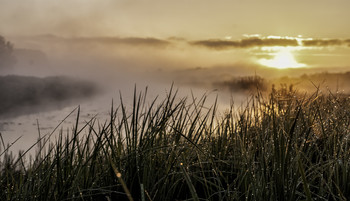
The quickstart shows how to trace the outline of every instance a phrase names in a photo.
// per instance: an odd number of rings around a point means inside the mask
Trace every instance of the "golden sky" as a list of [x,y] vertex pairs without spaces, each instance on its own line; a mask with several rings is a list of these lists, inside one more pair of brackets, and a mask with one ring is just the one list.
[[[32,48],[38,48],[44,51],[56,51],[52,46],[56,43],[61,48],[65,45],[76,47],[98,46],[102,52],[108,50],[110,57],[116,57],[126,60],[136,57],[139,62],[156,68],[163,66],[179,67],[216,66],[245,64],[279,68],[313,67],[332,68],[339,67],[346,68],[350,66],[350,62],[348,58],[350,51],[349,0],[295,0],[291,1],[277,0],[222,0],[218,1],[208,0],[64,0],[57,1],[50,0],[0,0],[0,34],[13,40],[17,47]],[[146,53],[144,48],[153,50]]]
[[109,36],[136,36],[163,37],[177,36],[193,39],[212,38],[230,36],[237,38],[245,34],[252,34],[290,36],[304,35],[308,37],[325,38],[344,38],[350,35],[350,27],[348,23],[350,2],[346,0],[336,0],[332,1],[326,0],[295,0],[291,1],[277,0],[222,0],[218,1],[206,0],[104,0],[62,0],[58,1],[50,0],[0,0],[0,20],[2,27],[2,32],[12,34],[24,33],[39,34],[53,33],[66,36],[94,36],[98,35]]

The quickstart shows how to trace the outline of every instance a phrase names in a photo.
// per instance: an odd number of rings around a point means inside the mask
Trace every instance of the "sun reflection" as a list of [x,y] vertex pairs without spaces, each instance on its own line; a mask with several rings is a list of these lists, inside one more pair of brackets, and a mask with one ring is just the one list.
[[281,69],[292,68],[298,68],[305,67],[306,65],[302,63],[297,62],[292,53],[289,49],[285,48],[279,50],[272,59],[262,59],[258,60],[259,63],[265,66],[275,68]]

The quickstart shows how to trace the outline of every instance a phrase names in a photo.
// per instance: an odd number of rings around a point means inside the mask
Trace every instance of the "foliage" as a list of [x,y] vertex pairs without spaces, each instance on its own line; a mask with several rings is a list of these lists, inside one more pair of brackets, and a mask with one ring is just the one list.
[[230,80],[218,82],[214,83],[214,86],[226,88],[234,92],[253,92],[258,90],[259,91],[266,91],[267,89],[267,82],[262,77],[258,76],[244,76],[246,77],[241,77],[232,79]]
[[15,58],[12,53],[13,51],[13,44],[9,43],[11,42],[6,41],[4,37],[0,35],[0,70],[7,69],[11,68],[14,64],[15,62]]
[[135,89],[134,101],[130,111],[123,103],[117,108],[111,108],[110,121],[96,126],[97,119],[92,119],[84,125],[79,125],[79,108],[75,127],[66,135],[60,134],[56,141],[50,144],[48,140],[50,136],[44,136],[37,143],[37,154],[29,161],[25,161],[25,153],[21,153],[17,156],[11,155],[8,150],[0,153],[2,156],[0,180],[0,200],[7,200],[143,200],[345,200],[350,198],[350,162],[349,158],[350,150],[349,136],[350,132],[349,98],[340,94],[321,94],[317,91],[310,95],[301,95],[293,91],[285,91],[275,90],[267,97],[257,94],[248,101],[246,107],[235,110],[233,105],[224,116],[217,115],[215,102],[210,109],[204,107],[206,96],[190,101],[185,98],[179,100],[173,91],[161,102],[154,101],[146,104],[146,92],[137,94]]
[[91,82],[83,81],[61,76],[40,78],[35,77],[10,75],[12,76],[0,76],[0,117],[8,115],[23,114],[32,112],[39,109],[42,111],[45,107],[50,107],[63,105],[72,100],[86,98],[90,97],[98,91],[97,86]]

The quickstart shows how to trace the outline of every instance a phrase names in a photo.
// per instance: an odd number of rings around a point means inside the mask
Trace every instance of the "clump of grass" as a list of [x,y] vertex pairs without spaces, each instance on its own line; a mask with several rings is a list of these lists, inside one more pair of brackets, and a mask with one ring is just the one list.
[[135,89],[132,108],[127,108],[121,98],[121,104],[116,108],[111,107],[110,120],[100,125],[95,118],[79,126],[79,108],[75,127],[65,135],[61,130],[56,141],[49,142],[49,136],[42,137],[37,144],[37,154],[28,161],[25,160],[26,153],[12,155],[2,142],[2,160],[0,166],[0,200],[7,200],[143,200],[324,200],[347,200],[350,196],[349,126],[350,122],[350,101],[348,97],[340,94],[322,94],[318,91],[310,95],[300,95],[293,90],[287,91],[275,90],[268,96],[257,94],[249,99],[245,107],[235,110],[233,106],[223,115],[218,115],[216,102],[211,108],[204,107],[206,97],[191,100],[176,98],[176,93],[172,89],[163,101],[146,102],[146,93],[137,93]]
[[233,92],[244,92],[248,93],[253,91],[253,92],[257,90],[262,91],[266,91],[268,87],[268,83],[264,78],[254,75],[256,76],[249,76],[233,78],[232,79],[218,82],[216,82],[212,85],[222,88],[225,88]]

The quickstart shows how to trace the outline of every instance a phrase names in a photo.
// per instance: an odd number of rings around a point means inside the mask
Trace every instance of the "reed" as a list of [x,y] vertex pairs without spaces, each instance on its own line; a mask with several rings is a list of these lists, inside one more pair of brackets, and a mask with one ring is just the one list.
[[74,128],[65,134],[62,130],[54,141],[47,136],[42,136],[34,146],[37,150],[36,155],[29,157],[27,153],[12,154],[3,141],[1,146],[0,181],[0,200],[119,200],[267,200],[346,200],[350,198],[350,162],[349,158],[350,110],[350,100],[346,95],[329,93],[323,94],[318,91],[309,95],[302,95],[292,90],[274,90],[268,95],[256,94],[247,101],[246,106],[235,110],[232,105],[224,115],[217,113],[217,102],[207,109],[205,96],[197,99],[177,98],[176,91],[171,90],[163,101],[146,102],[147,89],[143,94],[135,91],[132,107],[126,107],[122,100],[117,108],[111,107],[110,120],[100,125],[94,117],[84,124],[79,124],[79,107]]

